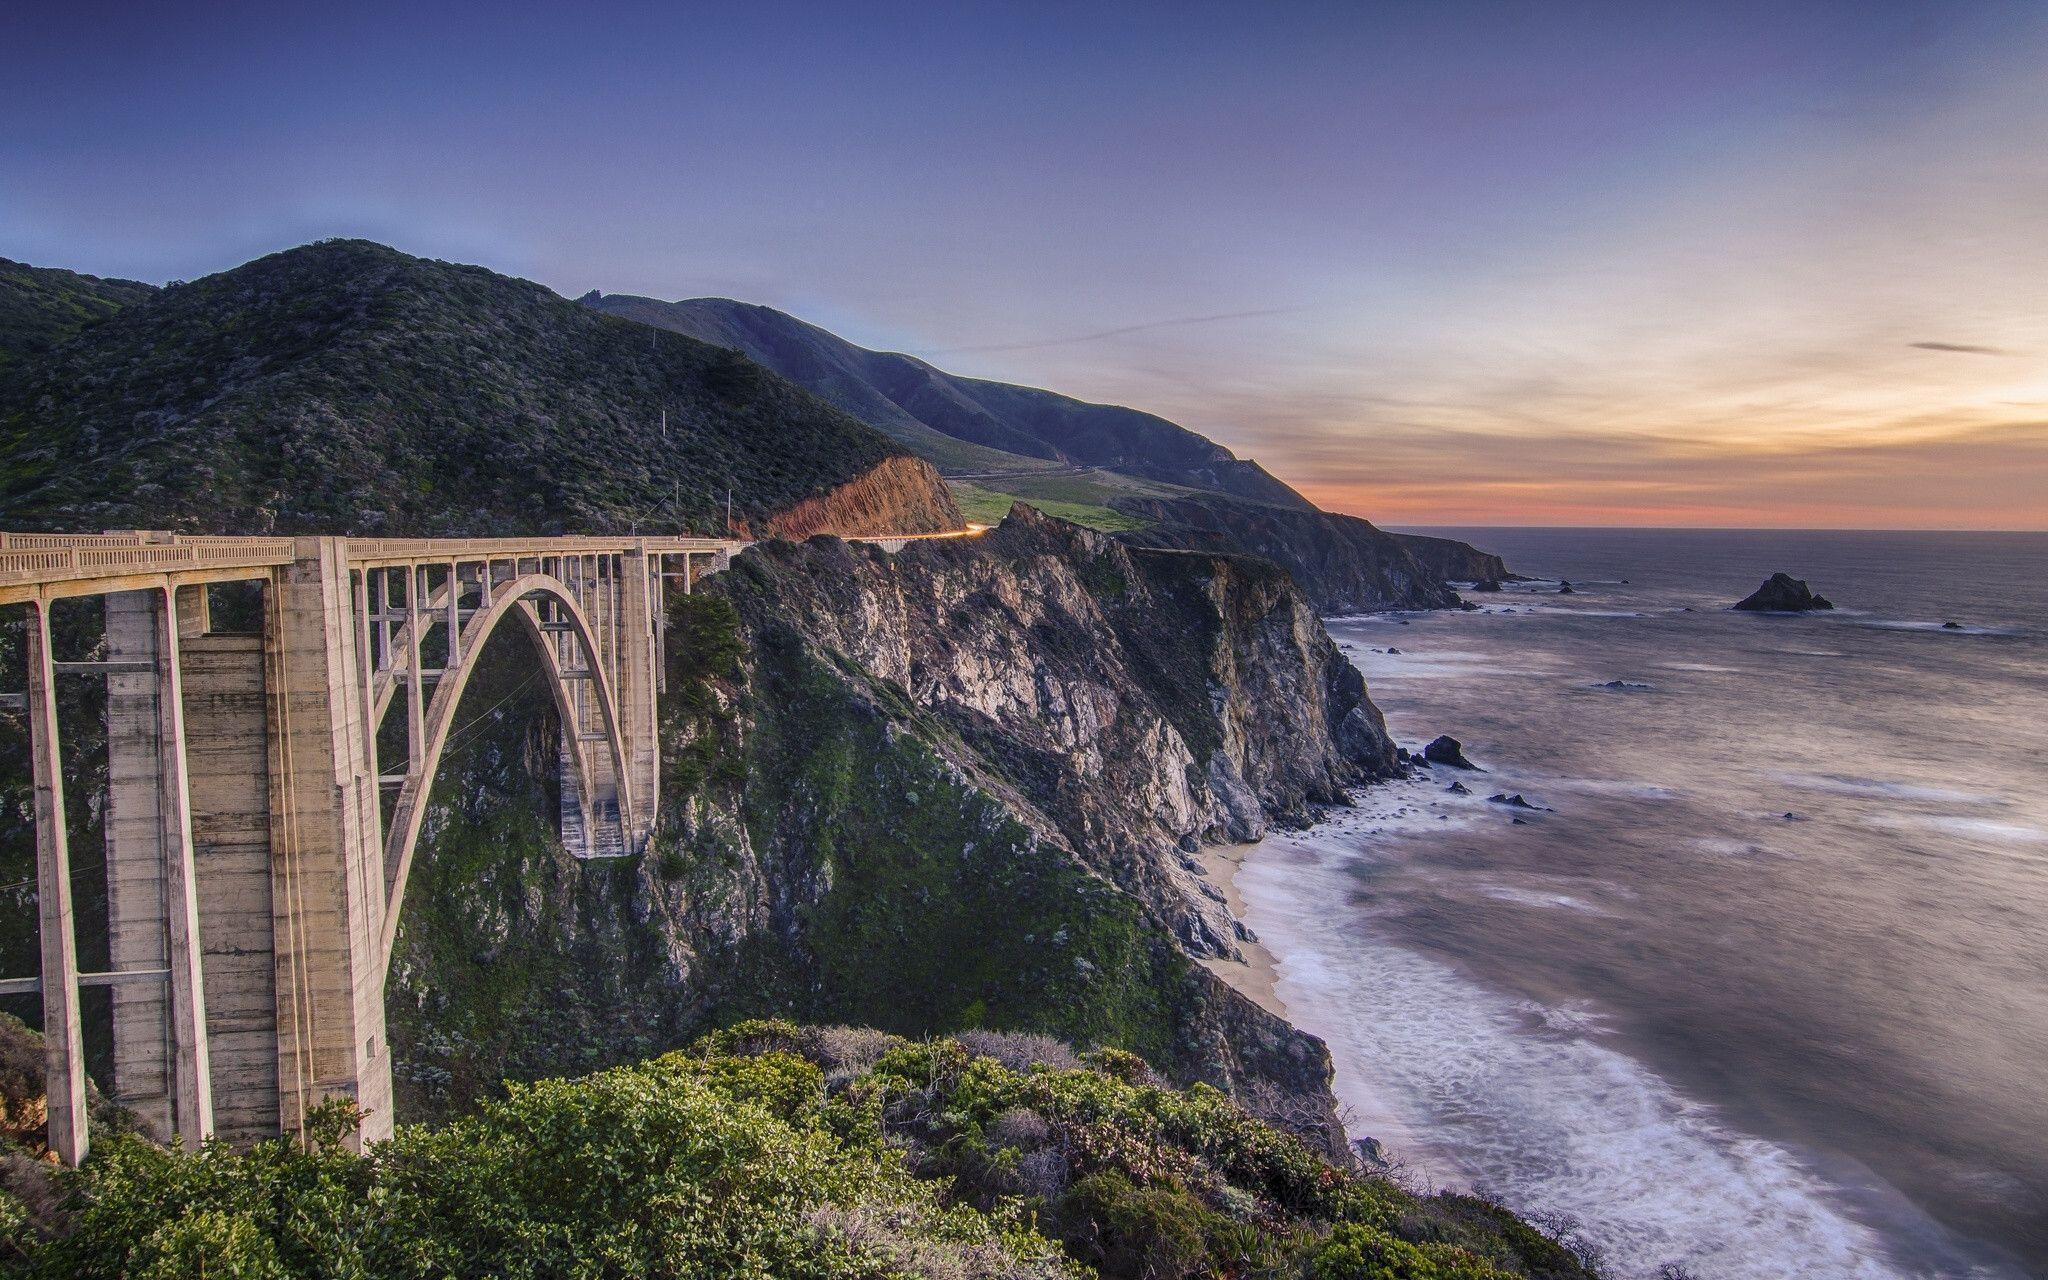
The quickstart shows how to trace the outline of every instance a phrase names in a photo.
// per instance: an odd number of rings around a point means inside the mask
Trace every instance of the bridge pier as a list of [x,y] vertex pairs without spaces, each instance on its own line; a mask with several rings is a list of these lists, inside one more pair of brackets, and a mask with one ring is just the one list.
[[287,1133],[303,1132],[309,1111],[327,1096],[351,1097],[364,1112],[361,1141],[375,1141],[392,1133],[390,1063],[384,1016],[384,913],[386,897],[378,780],[366,764],[371,758],[352,620],[350,574],[341,539],[298,538],[295,562],[274,576],[266,629],[271,856],[276,984],[276,1068],[280,1127]]
[[655,596],[658,588],[651,559],[643,546],[620,556],[619,608],[615,626],[619,651],[617,693],[621,734],[626,756],[626,779],[634,828],[627,834],[632,853],[643,851],[652,832],[659,796],[659,754],[657,704],[657,674],[664,664],[656,650],[657,641]]
[[186,720],[185,753],[189,768],[208,1053],[216,1135],[238,1145],[280,1133],[278,1093],[278,1014],[271,836],[270,754],[267,739],[270,710],[263,639],[259,634],[187,636],[181,644]]
[[38,848],[38,889],[48,1145],[62,1163],[74,1166],[84,1158],[88,1144],[79,971],[77,965],[69,851],[55,693],[55,675],[48,601],[35,605],[27,633],[27,692],[25,706],[30,726],[35,823]]
[[[172,589],[119,592],[106,596],[108,791],[106,846],[110,970],[121,975],[162,974],[161,980],[126,981],[112,987],[114,1096],[162,1138],[176,1133],[195,1143],[214,1132],[205,1000],[199,946],[197,891],[177,606]],[[202,587],[187,593],[187,603],[203,619],[207,594]]]

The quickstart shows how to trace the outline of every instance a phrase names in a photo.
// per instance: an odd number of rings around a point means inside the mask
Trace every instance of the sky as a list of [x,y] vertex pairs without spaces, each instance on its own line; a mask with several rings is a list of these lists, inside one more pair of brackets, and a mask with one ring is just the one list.
[[532,278],[560,291],[729,296],[781,307],[863,344],[922,355],[943,367],[1157,411],[1253,457],[1323,505],[1390,523],[2048,529],[2048,3],[1496,4],[566,5],[107,5],[15,0],[0,14],[0,257],[153,281],[196,277],[314,238],[354,235]]

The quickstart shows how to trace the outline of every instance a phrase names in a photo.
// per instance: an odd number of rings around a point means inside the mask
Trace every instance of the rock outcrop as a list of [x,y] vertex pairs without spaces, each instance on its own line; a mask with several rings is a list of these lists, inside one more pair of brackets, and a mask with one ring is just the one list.
[[1757,591],[1732,606],[1735,610],[1774,612],[1798,612],[1832,610],[1835,606],[1825,597],[1812,592],[1805,581],[1796,579],[1783,572],[1777,572],[1765,581]]
[[898,533],[924,533],[962,529],[963,520],[951,492],[937,471],[923,460],[907,455],[887,458],[865,472],[814,497],[807,498],[767,519],[763,531],[767,537],[799,540],[823,533],[849,537]]
[[1464,755],[1460,741],[1448,735],[1440,735],[1425,746],[1421,756],[1428,762],[1465,770],[1477,771],[1478,767]]

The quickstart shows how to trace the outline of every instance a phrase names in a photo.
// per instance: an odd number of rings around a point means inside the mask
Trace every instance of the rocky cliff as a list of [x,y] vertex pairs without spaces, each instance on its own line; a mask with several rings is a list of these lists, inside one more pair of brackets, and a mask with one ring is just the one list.
[[454,1106],[504,1075],[539,1075],[643,1055],[712,1021],[761,1012],[873,1025],[912,1034],[983,1026],[1046,1031],[1080,1043],[1131,1047],[1180,1080],[1207,1079],[1295,1118],[1321,1116],[1324,1140],[1334,1140],[1324,1047],[1230,991],[1192,958],[1234,949],[1232,922],[1187,855],[1203,839],[1246,839],[1395,768],[1391,745],[1354,669],[1337,654],[1304,596],[1275,567],[1253,559],[1141,549],[1023,511],[983,538],[918,544],[894,556],[829,539],[760,545],[675,608],[670,631],[662,833],[644,859],[576,864],[551,839],[552,797],[526,780],[550,758],[549,706],[508,667],[495,678],[510,692],[480,736],[449,762],[448,795],[423,846],[394,972],[390,1011],[406,1106],[416,1113]]
[[[1395,608],[1454,608],[1459,601],[1438,565],[1452,563],[1451,555],[1435,556],[1436,564],[1417,559],[1407,538],[1387,533],[1361,518],[1333,513],[1258,506],[1202,495],[1173,499],[1116,499],[1114,509],[1150,521],[1146,527],[1121,535],[1136,544],[1210,551],[1240,551],[1270,559],[1290,572],[1319,611],[1328,614]],[[1474,557],[1498,561],[1466,548]]]
[[1480,551],[1463,541],[1417,534],[1396,533],[1391,535],[1414,560],[1440,582],[1482,583],[1523,580],[1520,576],[1509,571],[1501,556]]
[[962,527],[962,517],[950,490],[934,467],[920,459],[906,455],[888,458],[851,479],[773,515],[763,523],[762,533],[770,538],[803,539],[823,532],[847,537],[950,530]]

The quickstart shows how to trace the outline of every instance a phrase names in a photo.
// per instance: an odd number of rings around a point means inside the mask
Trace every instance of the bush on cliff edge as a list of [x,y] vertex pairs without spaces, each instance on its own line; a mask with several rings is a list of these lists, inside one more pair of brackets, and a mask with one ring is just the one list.
[[308,1144],[274,1141],[240,1154],[213,1143],[193,1153],[114,1135],[78,1171],[56,1174],[63,1207],[37,1225],[12,1194],[0,1192],[0,1252],[18,1277],[248,1278],[514,1277],[527,1280],[728,1276],[964,1280],[1290,1276],[1326,1280],[1485,1280],[1586,1275],[1561,1248],[1516,1222],[1337,1169],[1209,1088],[1164,1088],[1136,1056],[1109,1049],[1070,1067],[1071,1051],[1026,1036],[1013,1043],[914,1042],[866,1031],[754,1021],[705,1037],[689,1050],[583,1078],[510,1086],[506,1097],[439,1129],[411,1126],[360,1156],[341,1143],[353,1116],[330,1105]]

